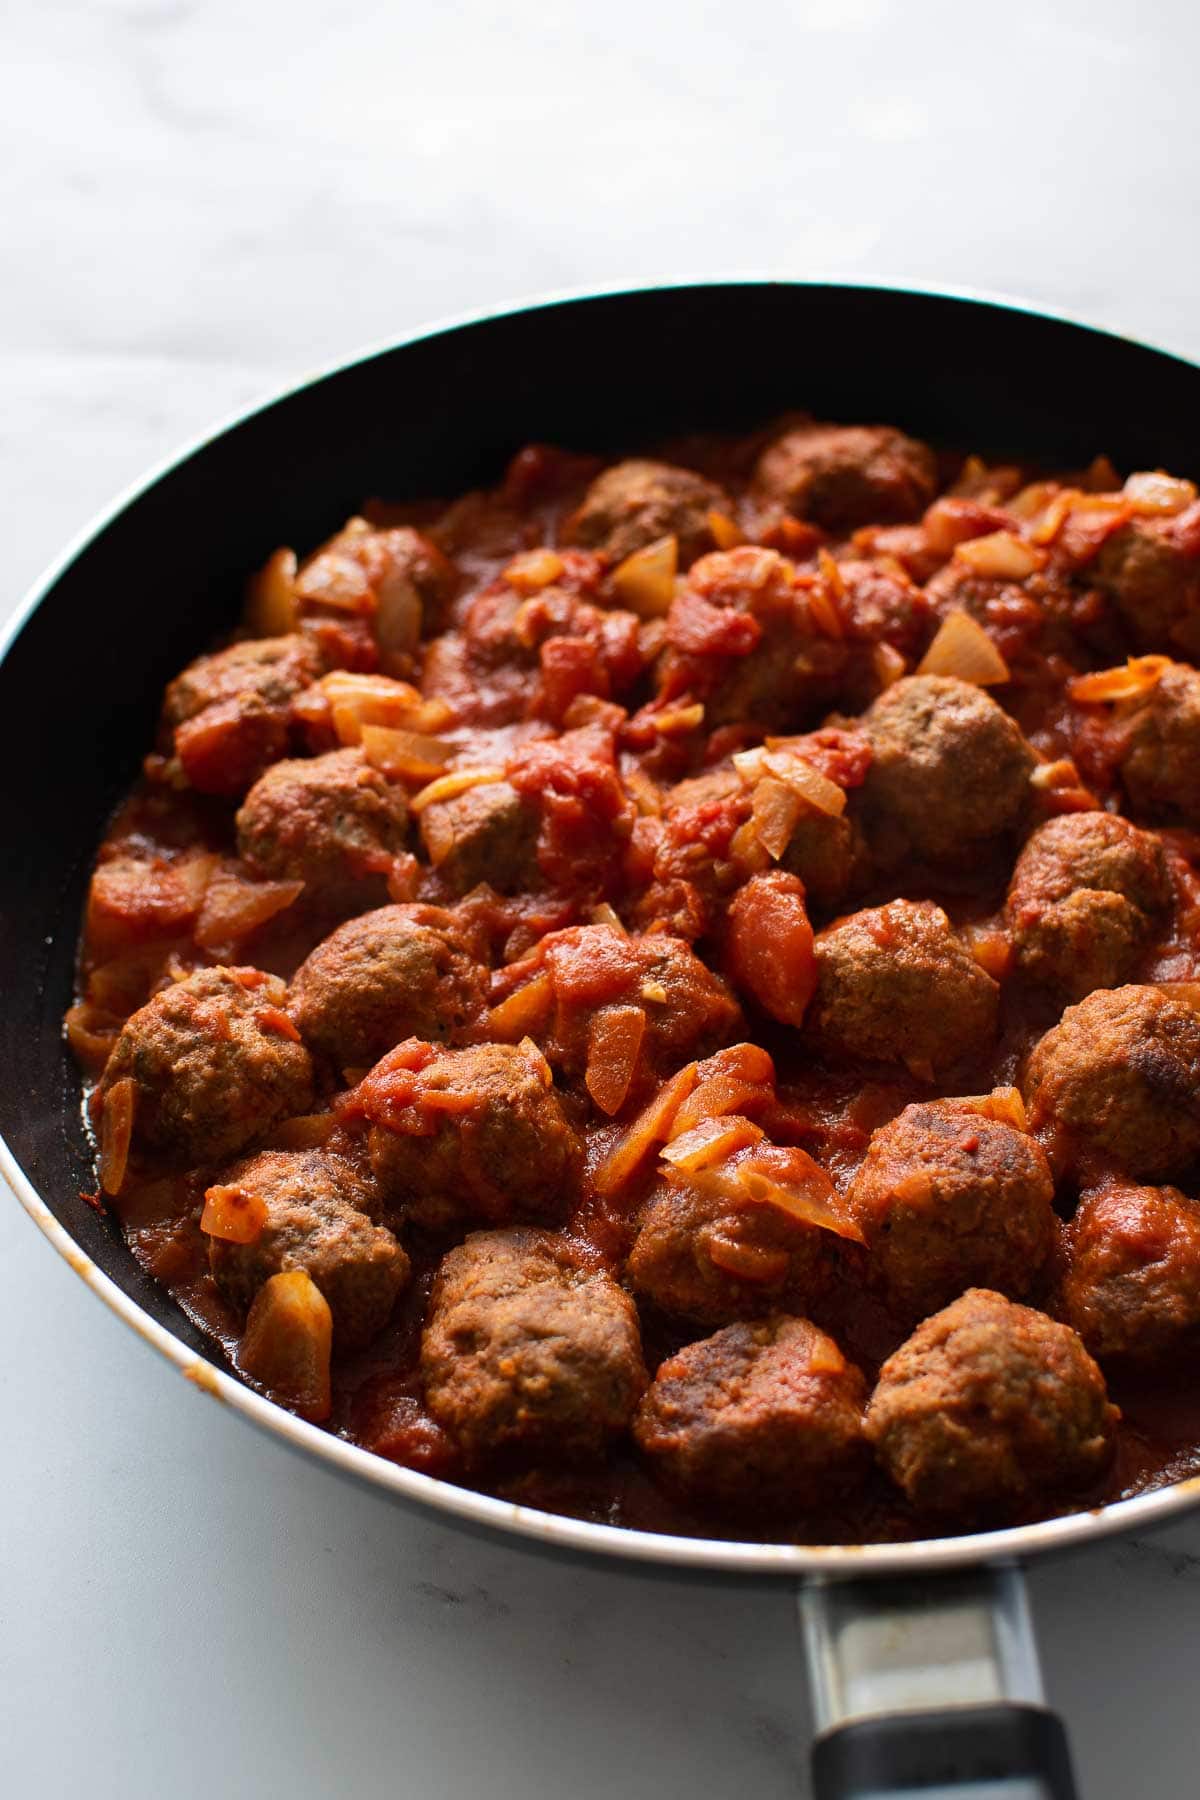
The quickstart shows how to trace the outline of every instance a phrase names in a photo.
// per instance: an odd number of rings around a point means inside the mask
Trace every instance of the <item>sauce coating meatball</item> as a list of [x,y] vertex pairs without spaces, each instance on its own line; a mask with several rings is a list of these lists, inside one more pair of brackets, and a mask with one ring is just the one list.
[[755,472],[755,485],[763,498],[783,504],[791,513],[835,532],[845,532],[870,522],[902,523],[919,517],[936,493],[936,460],[927,446],[888,426],[841,426],[812,422],[787,430],[762,453]]
[[920,1512],[960,1515],[1018,1504],[1059,1488],[1084,1486],[1100,1474],[1109,1459],[1118,1410],[1109,1404],[1103,1376],[1073,1329],[989,1290],[973,1288],[922,1324],[884,1364],[867,1409],[866,1432],[884,1469]]
[[833,1340],[805,1319],[776,1315],[758,1323],[735,1323],[684,1349],[661,1365],[638,1411],[633,1431],[637,1444],[665,1486],[700,1504],[800,1511],[846,1492],[863,1473],[867,1462],[862,1421],[866,1387],[860,1372],[847,1361]]
[[587,1266],[569,1241],[543,1231],[520,1230],[475,1232],[444,1258],[435,1280],[421,1346],[421,1367],[428,1410],[475,1463],[504,1452],[534,1462],[596,1457],[628,1425],[646,1382],[637,1314],[632,1301],[605,1272]]
[[223,1176],[221,1185],[263,1202],[267,1214],[260,1235],[251,1243],[238,1243],[214,1235],[209,1238],[210,1269],[220,1291],[240,1312],[246,1312],[262,1284],[278,1273],[299,1269],[308,1275],[329,1303],[337,1349],[359,1348],[372,1340],[388,1321],[395,1299],[410,1279],[409,1259],[390,1231],[370,1218],[376,1202],[369,1187],[344,1161],[321,1152],[265,1152],[234,1165]]
[[952,676],[916,675],[896,681],[873,704],[861,721],[874,753],[862,792],[863,822],[873,852],[888,866],[914,857],[948,867],[968,863],[983,846],[1014,828],[1028,797],[1028,779],[1037,758],[1016,724],[984,690]]
[[553,1088],[549,1067],[532,1045],[482,1044],[453,1051],[411,1041],[386,1057],[355,1091],[354,1103],[370,1123],[368,1144],[371,1165],[382,1190],[410,1221],[437,1230],[479,1221],[497,1224],[529,1219],[556,1219],[562,1214],[578,1174],[581,1149]]
[[1120,775],[1132,806],[1146,818],[1200,825],[1200,672],[1186,665],[1169,663],[1146,697],[1119,725],[1122,739]]
[[536,847],[539,825],[537,808],[527,803],[507,781],[480,783],[453,797],[430,804],[420,814],[420,835],[431,863],[449,893],[462,896],[484,881],[501,894],[515,891],[537,880]]
[[1063,1172],[1075,1170],[1093,1154],[1108,1159],[1127,1174],[1146,1179],[1167,1178],[1184,1170],[1200,1153],[1200,1016],[1191,1005],[1159,988],[1132,985],[1110,990],[1097,990],[1069,1009],[1035,1047],[1027,1064],[1023,1086],[1032,1128],[1043,1141],[1053,1166]]
[[298,970],[291,985],[290,1013],[308,1044],[334,1060],[340,1068],[367,1067],[408,1036],[443,1042],[456,1036],[483,1011],[486,1001],[486,973],[471,951],[454,913],[431,906],[393,905],[362,914],[339,927],[316,948]]
[[944,1103],[908,1105],[898,1118],[876,1131],[848,1195],[850,1209],[867,1242],[869,1275],[895,1310],[915,1322],[972,1286],[985,1285],[1016,1297],[1032,1291],[1055,1243],[1054,1188],[1049,1166],[1037,1142],[1011,1125]]
[[177,758],[186,782],[202,793],[240,797],[271,763],[284,756],[290,744],[290,702],[322,673],[322,659],[310,639],[300,634],[243,641],[192,662],[165,690],[162,719],[162,737]]
[[115,1083],[129,1077],[134,1085],[133,1137],[136,1142],[174,1164],[205,1164],[235,1155],[282,1119],[306,1111],[312,1096],[312,1061],[281,1010],[288,996],[284,982],[255,969],[204,968],[158,993],[129,1018],[118,1036],[97,1092],[100,1110]]
[[729,511],[729,502],[718,486],[691,470],[648,459],[630,459],[607,469],[591,483],[581,505],[565,524],[564,541],[600,551],[612,561],[618,563],[634,551],[662,537],[674,535],[678,541],[680,562],[685,566],[713,544],[708,515],[710,509]]
[[1143,648],[1164,651],[1174,646],[1189,626],[1194,649],[1197,616],[1200,612],[1200,502],[1176,516],[1158,519],[1135,518],[1107,538],[1089,574],[1096,584],[1110,594]]
[[1046,821],[1031,835],[1016,863],[1005,908],[1018,962],[1031,977],[1078,1001],[1096,988],[1115,987],[1128,979],[1169,903],[1169,879],[1161,841],[1119,816],[1099,811],[1064,814]]
[[275,763],[252,787],[237,815],[238,852],[254,873],[270,878],[304,880],[307,900],[341,910],[377,904],[387,898],[386,878],[396,856],[404,849],[408,807],[405,792],[366,761],[358,748],[347,748],[312,757]]
[[1173,1187],[1140,1187],[1112,1184],[1085,1195],[1068,1229],[1068,1261],[1060,1292],[1061,1313],[1096,1357],[1151,1361],[1176,1350],[1200,1328],[1200,1205]]
[[943,910],[931,903],[900,900],[846,916],[818,934],[813,942],[819,981],[805,1024],[827,1052],[852,1060],[901,1063],[923,1078],[985,1052],[995,1037],[999,989],[959,940]]
[[664,1169],[664,1180],[646,1203],[624,1276],[636,1294],[670,1314],[711,1326],[758,1317],[783,1308],[807,1309],[830,1285],[836,1265],[832,1235],[775,1208],[730,1200],[717,1185]]

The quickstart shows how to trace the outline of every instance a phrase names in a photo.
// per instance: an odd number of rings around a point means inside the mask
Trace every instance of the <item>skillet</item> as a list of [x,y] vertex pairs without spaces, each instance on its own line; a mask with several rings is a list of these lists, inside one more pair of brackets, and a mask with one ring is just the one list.
[[1152,1524],[1200,1504],[1200,1477],[1087,1513],[1007,1530],[923,1542],[833,1547],[728,1543],[632,1532],[540,1513],[404,1470],[303,1422],[240,1385],[214,1347],[137,1265],[112,1225],[80,1198],[92,1181],[76,1071],[60,1036],[90,860],[108,814],[131,782],[153,730],[163,683],[237,618],[244,576],[283,541],[309,547],[332,533],[369,492],[398,498],[456,492],[496,477],[513,448],[535,439],[612,454],[688,428],[746,429],[792,405],[843,420],[887,420],[931,441],[1068,467],[1104,450],[1118,466],[1200,475],[1200,366],[1064,319],[967,296],[861,286],[749,282],[660,288],[560,300],[456,323],[367,356],[275,399],[184,454],[120,502],[63,557],[20,607],[0,664],[0,839],[7,847],[0,878],[0,1170],[33,1219],[94,1291],[195,1384],[303,1452],[473,1530],[504,1534],[561,1554],[618,1556],[663,1568],[797,1583],[818,1727],[813,1766],[818,1800],[919,1792],[1023,1800],[1074,1793],[1063,1729],[1045,1707],[1018,1566],[1024,1558]]

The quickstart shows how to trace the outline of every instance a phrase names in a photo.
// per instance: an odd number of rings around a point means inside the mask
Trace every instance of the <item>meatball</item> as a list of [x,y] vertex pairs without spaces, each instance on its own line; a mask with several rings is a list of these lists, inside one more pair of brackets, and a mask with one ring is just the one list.
[[634,1425],[635,1440],[664,1484],[690,1501],[737,1508],[798,1511],[830,1501],[847,1491],[864,1472],[867,1461],[862,1422],[866,1383],[830,1338],[805,1319],[778,1314],[758,1323],[735,1323],[685,1348],[661,1365],[640,1406]]
[[1135,1187],[1115,1183],[1085,1195],[1069,1227],[1067,1269],[1061,1286],[1060,1310],[1095,1357],[1153,1361],[1179,1348],[1200,1329],[1200,1204],[1171,1187]]
[[1192,638],[1195,649],[1196,618],[1200,613],[1200,503],[1179,515],[1162,518],[1136,518],[1109,536],[1088,572],[1090,580],[1108,593],[1144,648],[1161,651]]
[[580,1146],[552,1087],[549,1068],[533,1047],[485,1044],[454,1050],[401,1046],[398,1071],[389,1071],[387,1058],[362,1085],[362,1107],[371,1125],[368,1142],[371,1165],[383,1191],[415,1224],[446,1230],[476,1221],[499,1224],[528,1219],[556,1219],[562,1215],[580,1168]]
[[962,1514],[1039,1499],[1049,1490],[1087,1485],[1101,1473],[1110,1456],[1118,1410],[1109,1404],[1102,1374],[1072,1329],[986,1289],[973,1288],[922,1324],[884,1364],[866,1413],[866,1432],[884,1469],[919,1511]]
[[818,934],[813,944],[819,980],[806,1024],[826,1051],[851,1060],[901,1063],[924,1078],[986,1052],[995,1037],[999,989],[962,944],[944,912],[933,903],[898,901],[843,917]]
[[713,544],[707,515],[711,509],[728,510],[729,502],[718,486],[691,470],[647,459],[630,459],[608,468],[591,483],[578,510],[564,524],[565,541],[600,551],[615,563],[655,540],[673,534],[678,540],[680,562],[685,566]]
[[302,634],[238,642],[219,652],[197,659],[169,684],[165,692],[162,719],[163,742],[174,752],[185,780],[200,792],[235,797],[243,794],[269,765],[285,755],[290,743],[292,700],[321,674],[322,662],[315,646]]
[[759,730],[787,730],[824,711],[837,695],[849,652],[845,643],[816,628],[805,593],[796,586],[794,568],[776,550],[748,544],[733,550],[708,554],[697,563],[671,605],[665,627],[667,653],[660,666],[660,691],[672,695],[685,692],[704,703],[707,725],[744,725],[749,718]]
[[645,1021],[625,1097],[637,1101],[662,1077],[689,1060],[705,1056],[729,1039],[742,1023],[740,1010],[724,981],[707,968],[685,941],[661,931],[629,936],[609,925],[570,928],[544,939],[540,955],[552,978],[555,1006],[546,1047],[551,1061],[573,1079],[592,1071],[598,1021],[608,1008],[640,1009]]
[[913,1322],[940,1308],[971,1285],[985,1285],[1016,1297],[1029,1294],[1055,1244],[1054,1186],[1048,1164],[1038,1142],[1011,1125],[969,1112],[949,1102],[909,1105],[895,1120],[875,1131],[849,1193],[850,1209],[867,1242],[869,1276],[896,1312]]
[[1180,821],[1200,827],[1200,672],[1184,664],[1169,663],[1143,702],[1119,723],[1122,745],[1120,763],[1121,778],[1133,809],[1149,818]]
[[1007,917],[1018,961],[1030,976],[1077,1001],[1095,989],[1115,986],[1127,980],[1169,902],[1169,881],[1161,842],[1117,815],[1099,811],[1063,814],[1048,820],[1031,835],[1017,861],[1007,899]]
[[287,999],[284,982],[253,969],[216,967],[200,969],[155,995],[127,1020],[117,1039],[96,1096],[101,1111],[112,1086],[128,1077],[134,1083],[134,1141],[179,1166],[214,1162],[235,1155],[283,1119],[307,1110],[312,1098],[312,1061],[281,1008]]
[[293,977],[290,1012],[306,1041],[342,1067],[369,1067],[398,1042],[411,1036],[440,1041],[453,1038],[485,1009],[487,994],[487,974],[473,955],[454,913],[431,906],[393,905],[362,914],[339,927],[314,950]]
[[787,431],[764,450],[755,470],[755,487],[765,500],[779,503],[796,516],[811,521],[837,534],[870,523],[901,523],[919,518],[936,493],[936,465],[931,449],[894,428],[885,426],[837,426],[811,421]]
[[372,1221],[373,1195],[346,1162],[328,1154],[309,1152],[265,1152],[236,1164],[224,1174],[221,1185],[261,1200],[267,1213],[261,1234],[251,1243],[237,1243],[214,1235],[209,1238],[210,1269],[219,1291],[238,1311],[246,1312],[262,1284],[280,1272],[300,1270],[307,1274],[328,1301],[338,1350],[363,1347],[386,1325],[396,1298],[410,1278],[410,1261],[390,1230]]
[[404,850],[407,809],[406,793],[366,761],[359,748],[346,748],[314,757],[278,762],[257,781],[237,814],[239,855],[255,874],[271,878],[304,880],[307,900],[341,912],[381,903],[387,896],[387,877],[396,856]]
[[647,1202],[626,1268],[626,1281],[637,1295],[670,1314],[711,1326],[765,1315],[782,1307],[807,1308],[830,1287],[836,1266],[832,1234],[771,1206],[750,1204],[725,1197],[718,1187],[671,1170]]
[[446,609],[457,585],[454,567],[431,540],[409,526],[375,530],[357,518],[306,562],[295,581],[296,598],[303,614],[328,608],[344,613],[356,607],[370,617],[382,668],[389,674],[408,674],[422,634],[430,636],[444,627]]
[[420,813],[421,840],[435,870],[448,891],[458,896],[485,882],[502,894],[516,892],[535,883],[539,871],[535,855],[540,821],[537,808],[526,802],[507,781],[481,783],[447,799],[433,802]]
[[873,850],[889,866],[911,859],[952,866],[972,861],[982,845],[1009,832],[1018,823],[1036,757],[1014,721],[982,689],[954,677],[920,675],[899,679],[877,699],[861,721],[874,753],[862,792],[863,822]]
[[637,1314],[632,1301],[605,1272],[588,1267],[568,1240],[540,1230],[476,1231],[444,1258],[435,1280],[421,1346],[421,1364],[427,1408],[474,1462],[506,1452],[534,1462],[597,1457],[628,1424],[646,1383]]
[[1191,1005],[1163,990],[1146,986],[1128,986],[1096,991],[1066,1011],[1059,1023],[1043,1036],[1029,1057],[1023,1087],[1032,1129],[1040,1136],[1056,1169],[1068,1173],[1093,1154],[1112,1162],[1125,1173],[1141,1179],[1166,1179],[1185,1170],[1200,1154],[1200,1016]]

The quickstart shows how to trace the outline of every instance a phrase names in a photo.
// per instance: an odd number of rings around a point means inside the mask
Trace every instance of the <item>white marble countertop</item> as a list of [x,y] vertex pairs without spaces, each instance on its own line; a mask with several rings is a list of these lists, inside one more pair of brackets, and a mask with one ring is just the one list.
[[[0,611],[112,493],[181,441],[276,384],[431,318],[556,288],[702,273],[861,274],[1009,291],[1200,354],[1200,137],[1194,129],[1200,14],[1190,0],[1137,8],[1102,0],[973,9],[943,0],[770,0],[740,10],[706,0],[438,8],[307,0],[9,0],[0,23],[1,110],[0,491],[6,556]],[[808,1718],[791,1596],[541,1560],[394,1507],[294,1457],[192,1391],[99,1306],[11,1203],[1,1206],[0,1741],[11,1795],[207,1799],[490,1795],[491,1800],[803,1794]],[[1066,1712],[1089,1800],[1194,1792],[1200,1523],[1036,1569],[1032,1585],[1051,1698]]]

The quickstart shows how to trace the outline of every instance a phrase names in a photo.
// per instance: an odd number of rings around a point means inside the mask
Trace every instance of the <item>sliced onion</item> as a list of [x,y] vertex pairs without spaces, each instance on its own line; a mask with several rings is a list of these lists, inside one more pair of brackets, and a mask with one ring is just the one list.
[[1197,488],[1191,481],[1171,476],[1162,470],[1132,473],[1124,484],[1124,495],[1132,504],[1137,513],[1147,515],[1173,515],[1183,511],[1197,499]]
[[778,861],[787,849],[802,809],[800,798],[788,784],[772,776],[767,776],[754,787],[752,806],[752,822],[759,841],[772,859]]
[[953,558],[979,576],[1009,580],[1023,580],[1043,566],[1044,557],[1039,550],[1014,533],[1002,530],[962,542],[955,549]]
[[617,1141],[595,1172],[595,1186],[600,1196],[609,1197],[620,1191],[647,1158],[667,1139],[679,1107],[695,1085],[698,1065],[691,1062],[668,1080]]
[[738,547],[746,541],[744,536],[737,524],[725,514],[715,509],[710,509],[707,514],[707,523],[714,542],[719,550],[725,551]]
[[275,551],[261,570],[248,582],[244,617],[247,628],[254,637],[271,637],[288,635],[295,630],[297,614],[296,578],[297,559],[292,549],[282,548]]
[[307,1273],[294,1269],[273,1275],[259,1290],[250,1309],[238,1356],[242,1369],[264,1387],[271,1396],[314,1423],[328,1417],[332,1408],[331,1376],[332,1318],[328,1303]]
[[1010,1086],[998,1088],[988,1094],[956,1098],[947,1103],[953,1108],[987,1118],[1011,1126],[1023,1133],[1028,1130],[1028,1120],[1024,1101],[1019,1089]]
[[[750,1160],[739,1168],[736,1181],[747,1199],[755,1204],[768,1206],[798,1221],[833,1233],[845,1239],[861,1243],[865,1240],[858,1227],[842,1210],[831,1182],[819,1165],[811,1162],[812,1177],[783,1181]],[[803,1152],[793,1151],[792,1156],[804,1156]]]
[[124,1181],[131,1143],[135,1106],[135,1085],[131,1077],[115,1081],[104,1093],[101,1117],[100,1138],[100,1181],[103,1192],[111,1197],[119,1194]]
[[553,982],[549,973],[543,970],[527,984],[519,988],[491,1010],[488,1016],[488,1035],[501,1042],[515,1042],[540,1029],[548,1019],[554,1001]]
[[815,810],[836,818],[844,812],[846,803],[845,791],[803,758],[791,751],[781,749],[764,752],[763,765],[766,772],[788,785],[797,796]]
[[431,805],[452,799],[477,786],[503,782],[505,771],[501,766],[488,765],[479,767],[459,769],[437,778],[419,791],[410,802],[411,810],[418,815]]
[[685,1174],[713,1166],[725,1160],[736,1152],[762,1140],[764,1136],[762,1129],[744,1116],[735,1114],[707,1120],[672,1138],[662,1151],[662,1160]]
[[671,706],[645,715],[655,732],[663,736],[681,735],[700,728],[703,724],[705,715],[704,705],[698,701],[686,704]]
[[558,580],[564,572],[566,566],[561,556],[551,548],[543,546],[519,554],[503,569],[503,579],[518,593],[528,596],[538,593]]
[[209,1236],[240,1245],[247,1245],[258,1241],[268,1222],[268,1207],[262,1196],[235,1185],[215,1185],[207,1189],[199,1227]]
[[1128,659],[1125,665],[1080,676],[1068,683],[1066,692],[1071,700],[1084,705],[1143,698],[1155,688],[1164,672],[1170,665],[1170,658],[1153,654]]
[[872,662],[875,675],[881,690],[885,690],[906,674],[907,662],[903,654],[889,644],[881,642],[874,645],[872,651]]
[[678,539],[672,535],[660,539],[635,551],[616,567],[612,575],[613,588],[622,604],[644,619],[666,615],[674,598],[676,576],[678,568]]
[[361,728],[361,743],[365,759],[393,780],[405,780],[426,783],[444,772],[454,748],[444,740],[422,733],[365,723]]
[[738,1280],[761,1285],[770,1285],[783,1281],[791,1265],[787,1250],[744,1242],[717,1230],[703,1232],[703,1248],[713,1266]]
[[983,627],[966,612],[955,608],[944,619],[917,670],[917,674],[952,676],[982,687],[1004,683],[1010,679],[1010,672],[1004,659]]

